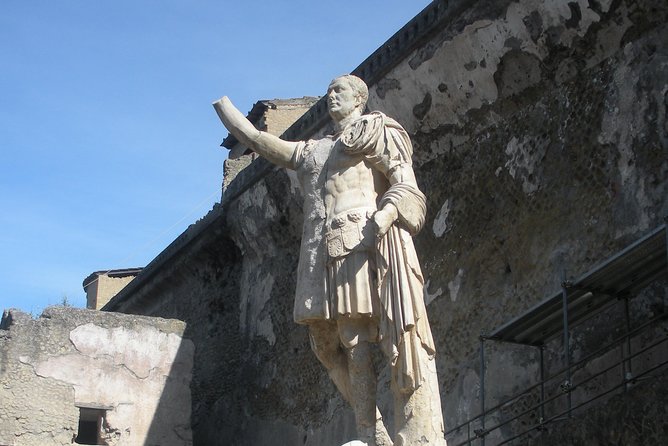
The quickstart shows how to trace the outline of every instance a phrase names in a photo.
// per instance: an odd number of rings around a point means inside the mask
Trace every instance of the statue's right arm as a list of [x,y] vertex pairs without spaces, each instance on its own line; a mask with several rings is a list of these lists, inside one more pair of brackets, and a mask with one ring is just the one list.
[[252,150],[258,153],[273,163],[283,167],[292,168],[292,159],[298,143],[296,142],[286,141],[268,133],[256,129],[253,125],[231,102],[228,97],[225,96],[213,103],[213,105],[219,117],[229,132],[243,144]]

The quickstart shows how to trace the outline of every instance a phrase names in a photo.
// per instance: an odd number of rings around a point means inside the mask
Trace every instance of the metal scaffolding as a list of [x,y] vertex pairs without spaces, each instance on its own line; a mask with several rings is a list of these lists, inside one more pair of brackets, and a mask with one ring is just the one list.
[[[666,319],[666,314],[662,314],[632,329],[629,306],[629,299],[651,283],[668,276],[668,232],[665,224],[571,282],[562,277],[561,290],[490,333],[480,335],[480,414],[446,432],[446,437],[460,434],[466,428],[466,439],[457,445],[471,445],[474,441],[483,446],[489,433],[513,422],[532,411],[537,411],[539,422],[498,444],[506,444],[536,429],[543,429],[547,423],[570,418],[574,410],[621,388],[625,389],[632,383],[654,371],[661,369],[668,361],[661,361],[648,370],[643,370],[633,376],[632,359],[668,341],[667,336],[633,353],[631,343],[632,338],[662,320]],[[540,381],[517,395],[490,408],[486,408],[485,393],[485,344],[490,341],[518,344],[540,349]],[[570,331],[572,327],[593,317],[620,300],[624,303],[625,334],[576,363],[572,362],[570,347]],[[597,395],[591,395],[574,406],[572,399],[574,387],[572,372],[578,367],[584,367],[589,361],[617,348],[621,349],[621,359],[598,373],[576,384],[580,386],[617,367],[621,367],[622,377],[619,384]],[[491,426],[486,426],[487,416],[532,391],[539,392],[539,403],[511,418]],[[546,344],[562,335],[563,369],[549,377],[545,377],[544,350]],[[559,413],[546,418],[545,405],[565,395],[567,407]],[[559,379],[560,394],[546,399],[545,390],[546,382]]]

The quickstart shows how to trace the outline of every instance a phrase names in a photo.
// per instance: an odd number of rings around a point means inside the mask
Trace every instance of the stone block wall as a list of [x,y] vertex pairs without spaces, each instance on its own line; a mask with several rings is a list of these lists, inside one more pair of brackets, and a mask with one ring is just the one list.
[[81,410],[100,414],[98,444],[131,446],[158,445],[191,446],[190,412],[191,402],[190,390],[193,350],[193,342],[183,338],[184,325],[181,321],[107,313],[63,307],[49,307],[37,320],[17,310],[5,311],[0,328],[0,444],[10,446],[56,446],[73,444],[82,432],[79,425]]

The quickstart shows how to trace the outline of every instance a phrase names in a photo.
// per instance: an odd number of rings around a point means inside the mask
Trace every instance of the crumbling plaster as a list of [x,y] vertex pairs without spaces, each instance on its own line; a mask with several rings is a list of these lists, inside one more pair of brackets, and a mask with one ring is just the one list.
[[70,445],[77,435],[80,407],[102,408],[106,410],[103,438],[111,445],[135,445],[156,444],[191,445],[190,418],[190,384],[193,352],[193,342],[182,338],[184,326],[180,321],[128,316],[62,307],[50,307],[36,320],[16,310],[11,310],[5,315],[0,346],[2,361],[0,396],[0,443],[14,446],[49,445]]

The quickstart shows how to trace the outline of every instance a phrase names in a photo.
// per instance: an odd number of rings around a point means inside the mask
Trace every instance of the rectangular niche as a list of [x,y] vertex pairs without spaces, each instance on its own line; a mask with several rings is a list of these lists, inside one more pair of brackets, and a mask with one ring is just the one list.
[[107,443],[102,440],[101,436],[102,428],[106,414],[108,408],[78,406],[80,411],[78,430],[75,442],[76,444],[91,445],[106,445]]

